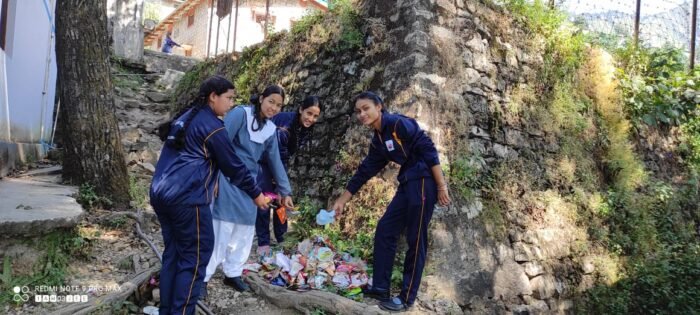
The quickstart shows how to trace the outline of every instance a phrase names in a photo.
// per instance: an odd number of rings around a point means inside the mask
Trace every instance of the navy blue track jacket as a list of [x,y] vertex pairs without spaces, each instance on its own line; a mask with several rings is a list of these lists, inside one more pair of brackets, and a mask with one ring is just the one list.
[[428,177],[432,177],[431,167],[440,164],[438,153],[433,142],[425,133],[414,119],[398,114],[390,114],[386,112],[382,114],[381,132],[375,130],[368,154],[362,162],[358,169],[347,185],[347,190],[354,195],[368,180],[380,171],[391,161],[401,165],[398,177],[398,181],[402,184],[412,180]]
[[191,121],[185,135],[185,147],[178,151],[170,145],[177,131],[182,128],[188,116],[192,114],[192,109],[173,122],[170,133],[163,147],[152,182],[150,190],[151,204],[155,206],[190,205],[209,205],[214,198],[219,169],[230,179],[231,183],[237,186],[253,199],[261,193],[261,189],[257,185],[255,180],[242,162],[235,154],[223,123],[215,114],[209,106],[204,106]]

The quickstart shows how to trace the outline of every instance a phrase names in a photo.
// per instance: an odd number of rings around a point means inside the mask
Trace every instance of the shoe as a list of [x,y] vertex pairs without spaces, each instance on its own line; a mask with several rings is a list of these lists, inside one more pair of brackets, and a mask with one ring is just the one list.
[[382,302],[391,300],[390,299],[390,295],[389,290],[376,289],[373,287],[368,285],[368,286],[362,288],[362,290],[363,296],[373,298]]
[[246,292],[251,291],[250,287],[244,282],[240,276],[236,277],[225,277],[223,283],[228,286],[232,287],[236,290],[240,292]]
[[204,282],[200,292],[200,300],[206,300],[208,296],[207,286],[208,282]]
[[382,301],[379,305],[380,308],[387,311],[392,312],[403,312],[408,310],[412,307],[411,306],[404,303],[402,299],[398,297],[394,297],[386,301]]

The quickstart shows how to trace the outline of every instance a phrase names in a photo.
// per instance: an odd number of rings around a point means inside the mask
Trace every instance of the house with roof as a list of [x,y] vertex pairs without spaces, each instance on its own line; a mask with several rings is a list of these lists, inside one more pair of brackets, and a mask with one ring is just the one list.
[[183,2],[165,18],[160,21],[152,30],[148,30],[144,37],[144,48],[157,51],[161,51],[167,33],[171,32],[171,38],[183,47],[173,48],[173,54],[203,58],[209,57],[228,52],[239,51],[246,47],[263,41],[269,31],[278,32],[291,29],[293,23],[314,10],[327,10],[327,1],[298,0],[187,0]]

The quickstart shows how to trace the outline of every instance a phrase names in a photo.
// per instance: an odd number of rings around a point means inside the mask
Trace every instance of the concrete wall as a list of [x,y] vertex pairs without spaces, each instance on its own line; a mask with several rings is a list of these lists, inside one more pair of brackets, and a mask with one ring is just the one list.
[[143,31],[142,22],[144,6],[144,0],[107,0],[107,13],[109,24],[109,31],[112,41],[113,50],[115,55],[121,57],[134,60],[141,60],[143,57],[143,40],[144,36]]
[[9,168],[20,160],[24,160],[29,156],[33,158],[42,158],[45,152],[38,143],[49,142],[53,126],[53,119],[56,79],[55,46],[53,26],[53,16],[55,0],[10,0],[8,8],[7,42],[5,51],[0,50],[0,176],[4,176]]

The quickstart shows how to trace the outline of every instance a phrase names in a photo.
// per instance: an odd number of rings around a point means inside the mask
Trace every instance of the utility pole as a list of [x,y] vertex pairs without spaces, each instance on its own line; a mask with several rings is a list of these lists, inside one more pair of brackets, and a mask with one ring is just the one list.
[[232,51],[235,52],[236,46],[237,27],[238,21],[238,14],[239,4],[239,0],[236,0],[235,15],[234,29],[233,36],[233,47]]
[[211,10],[209,22],[209,28],[207,46],[207,53],[206,57],[208,58],[210,54],[210,50],[212,27],[213,22],[214,4],[214,0],[211,0],[210,3]]
[[634,43],[636,49],[638,47],[639,39],[639,29],[641,6],[641,0],[637,0],[636,5],[635,19],[634,30]]
[[264,39],[267,39],[268,32],[268,28],[269,14],[270,0],[267,0],[266,3],[265,24],[264,22]]
[[691,30],[690,53],[690,62],[689,64],[691,72],[695,67],[696,45],[696,41],[697,17],[697,4],[698,0],[693,0],[692,8],[691,21]]

